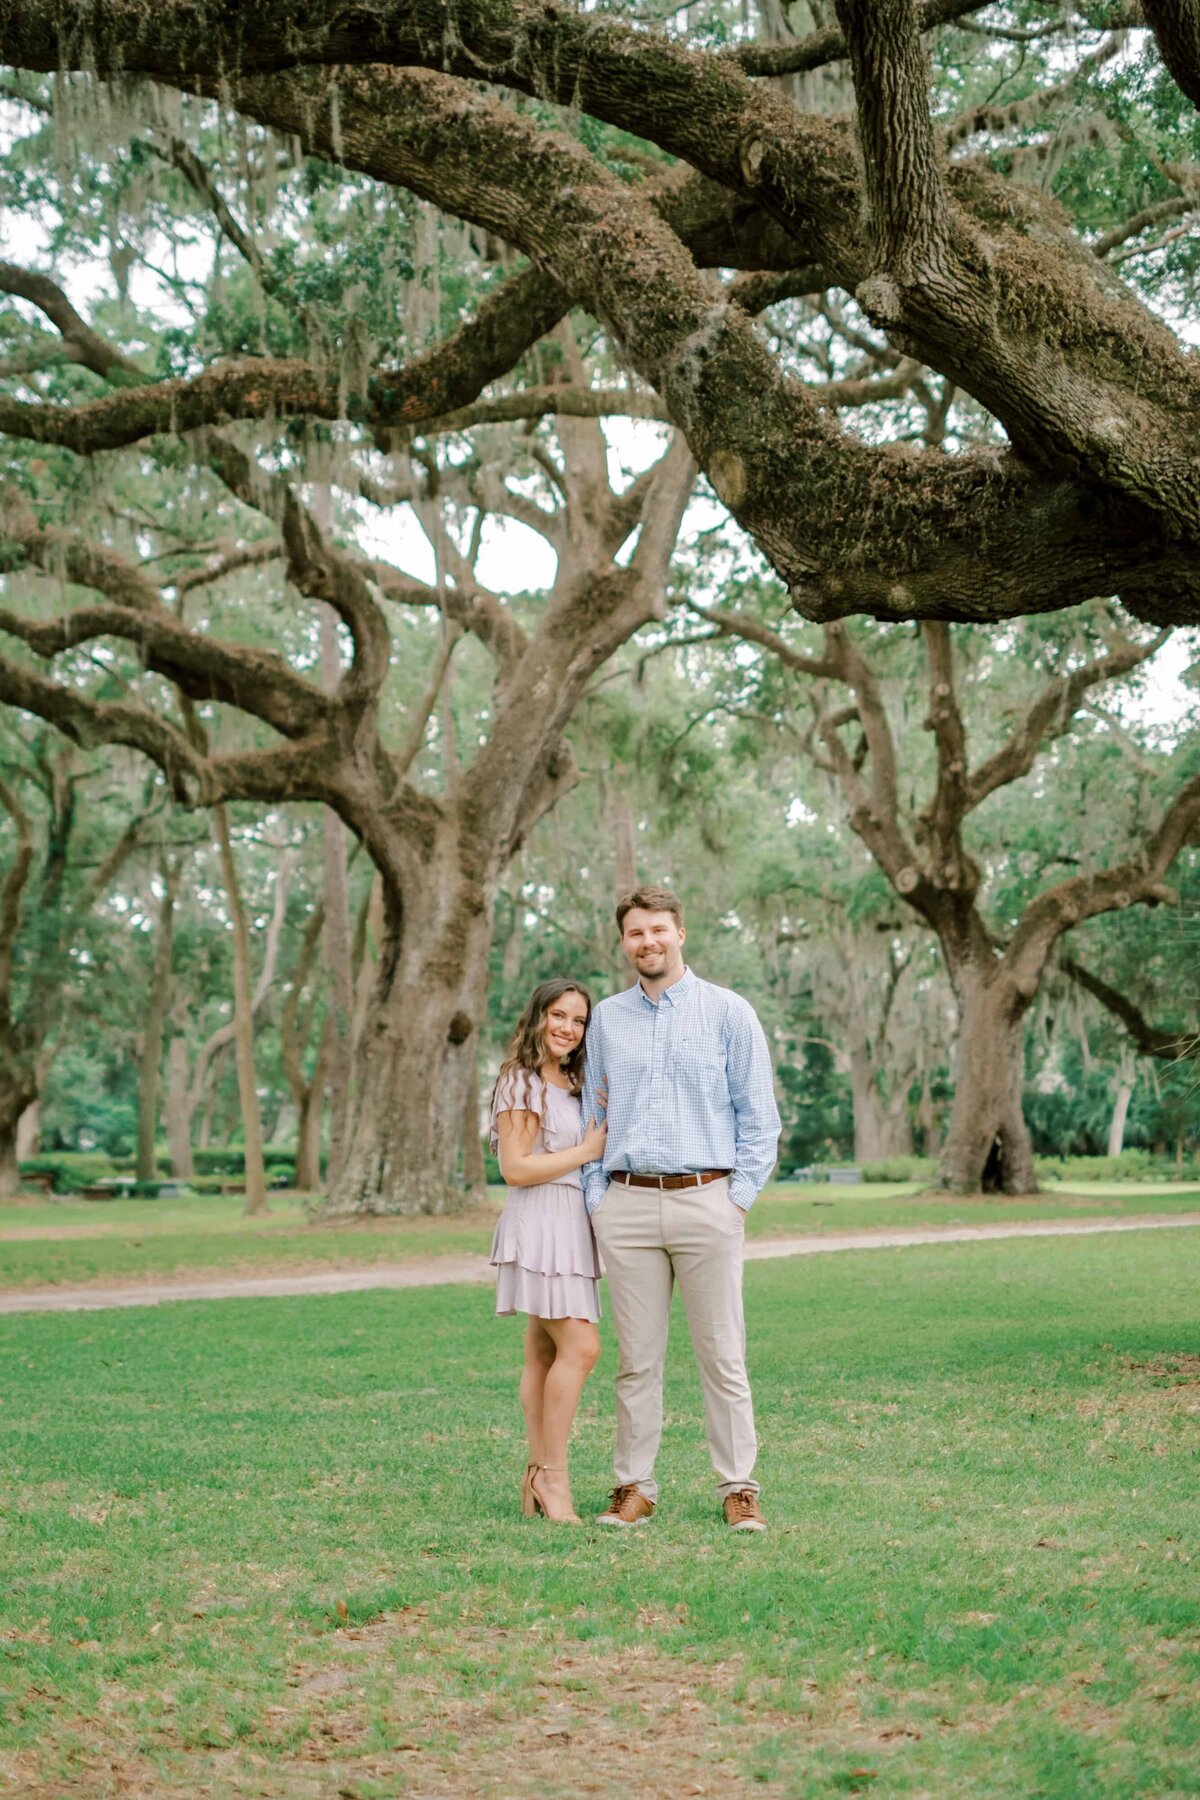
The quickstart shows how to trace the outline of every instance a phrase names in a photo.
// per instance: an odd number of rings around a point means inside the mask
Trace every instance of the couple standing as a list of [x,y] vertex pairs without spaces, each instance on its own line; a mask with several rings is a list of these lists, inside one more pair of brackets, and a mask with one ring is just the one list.
[[509,1190],[491,1251],[498,1269],[497,1312],[529,1314],[520,1387],[530,1458],[522,1484],[522,1510],[576,1523],[567,1471],[568,1439],[582,1387],[600,1353],[597,1242],[604,1259],[618,1340],[616,1482],[601,1524],[632,1527],[652,1517],[657,1499],[654,1467],[661,1437],[663,1376],[673,1282],[678,1280],[703,1387],[708,1441],[727,1525],[744,1531],[766,1528],[753,1475],[757,1441],[746,1369],[742,1292],[744,1215],[773,1170],[780,1126],[766,1041],[753,1009],[736,994],[699,979],[685,964],[682,904],[668,888],[640,887],[618,902],[621,945],[639,980],[593,1009],[587,991],[564,977],[539,985],[521,1018],[492,1096],[492,1139]]

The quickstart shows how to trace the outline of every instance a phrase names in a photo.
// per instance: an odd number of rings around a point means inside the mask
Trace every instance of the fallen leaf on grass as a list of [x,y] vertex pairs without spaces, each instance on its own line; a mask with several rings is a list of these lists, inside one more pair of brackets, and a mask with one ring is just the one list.
[[349,1616],[347,1603],[342,1599],[338,1599],[335,1608],[337,1617],[342,1621],[347,1621]]

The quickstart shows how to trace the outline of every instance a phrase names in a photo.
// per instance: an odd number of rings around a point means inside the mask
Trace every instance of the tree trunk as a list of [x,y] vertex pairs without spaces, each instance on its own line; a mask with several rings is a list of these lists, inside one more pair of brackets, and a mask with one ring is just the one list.
[[1129,1107],[1134,1089],[1132,1082],[1123,1080],[1118,1087],[1110,1123],[1107,1147],[1108,1157],[1117,1157],[1122,1153],[1124,1145],[1124,1137]]
[[478,1033],[474,1032],[464,1047],[466,1062],[466,1095],[463,1113],[462,1142],[462,1181],[464,1193],[470,1204],[483,1204],[486,1200],[486,1169],[482,1142],[479,1083]]
[[172,1038],[169,1046],[165,1117],[168,1146],[172,1172],[178,1179],[189,1180],[195,1173],[190,1133],[193,1110],[189,1100],[188,1057],[186,1040],[180,1035]]
[[886,1153],[883,1146],[884,1119],[873,1066],[865,1044],[857,1043],[852,1046],[849,1053],[854,1133],[854,1159],[857,1164],[881,1160]]
[[40,1143],[41,1121],[41,1095],[26,1106],[18,1119],[16,1135],[16,1152],[18,1163],[38,1155]]
[[329,1178],[331,1191],[343,1161],[351,1098],[350,1081],[353,1062],[353,978],[345,829],[338,816],[326,807],[323,812],[324,880],[324,923],[323,944],[328,984],[329,1027],[333,1035],[328,1070],[330,1107]]
[[16,1196],[19,1190],[19,1178],[17,1144],[17,1116],[12,1109],[1,1109],[0,1114],[0,1200]]
[[160,908],[143,1041],[139,1082],[136,1176],[139,1181],[152,1182],[157,1176],[156,1145],[163,1039],[170,992],[173,921],[177,881],[176,872],[164,862],[161,872],[164,890]]
[[323,1186],[320,1155],[322,1127],[325,1110],[328,1062],[333,1027],[328,1011],[324,1021],[314,1069],[311,1079],[297,1088],[295,1096],[298,1114],[296,1158],[294,1184],[297,1190],[308,1193],[320,1192]]
[[207,1150],[211,1148],[217,1112],[221,1097],[220,1092],[225,1067],[228,1045],[222,1045],[213,1054],[206,1073],[203,1094],[203,1106],[197,1137],[197,1150]]
[[1028,1195],[1037,1192],[1031,1143],[1022,1110],[1024,1016],[1028,1004],[1008,979],[971,966],[953,971],[960,1009],[960,1026],[956,1057],[954,1100],[937,1179],[942,1190],[963,1195],[993,1192]]
[[0,1064],[0,1198],[14,1197],[19,1191],[18,1136],[20,1122],[26,1110],[37,1099],[32,1070],[28,1063],[14,1055],[8,1065]]
[[252,1216],[268,1212],[260,1113],[254,1063],[253,1002],[248,927],[236,871],[226,810],[221,805],[212,809],[233,930],[235,1052],[243,1133],[245,1180],[245,1214]]
[[479,881],[437,875],[449,865],[444,853],[428,857],[428,880],[404,908],[385,890],[383,935],[374,986],[356,1053],[352,1121],[346,1161],[325,1209],[326,1215],[441,1214],[462,1209],[465,1196],[450,1172],[461,1140],[464,1098],[460,1061],[483,1012],[492,899]]

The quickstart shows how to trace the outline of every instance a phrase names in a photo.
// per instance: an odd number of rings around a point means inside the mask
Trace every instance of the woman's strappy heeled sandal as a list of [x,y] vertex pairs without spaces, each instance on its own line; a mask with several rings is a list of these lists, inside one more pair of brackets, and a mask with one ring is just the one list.
[[542,1471],[553,1473],[568,1473],[564,1466],[540,1464],[531,1466],[532,1471],[529,1476],[529,1490],[534,1508],[538,1514],[556,1523],[582,1524],[582,1520],[578,1514],[573,1511],[559,1519],[552,1520],[541,1497],[537,1491],[534,1480],[536,1473]]
[[536,1516],[537,1506],[532,1487],[533,1477],[541,1465],[530,1461],[526,1466],[525,1472],[522,1478],[520,1490],[520,1503],[522,1515],[526,1517]]

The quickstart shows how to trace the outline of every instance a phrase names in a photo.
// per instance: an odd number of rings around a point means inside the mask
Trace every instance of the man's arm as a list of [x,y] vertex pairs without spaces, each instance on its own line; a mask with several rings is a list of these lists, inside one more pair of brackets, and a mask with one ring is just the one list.
[[735,1115],[735,1163],[729,1186],[729,1199],[747,1212],[774,1169],[781,1124],[774,1096],[773,1068],[765,1035],[753,1010],[747,1005],[729,1009],[726,1043],[727,1080]]
[[[597,1016],[593,1014],[586,1038],[585,1075],[581,1101],[581,1121],[585,1132],[592,1120],[599,1123],[605,1120],[607,1092],[601,1029]],[[581,1176],[586,1206],[590,1214],[600,1202],[607,1185],[602,1161],[594,1161],[582,1165]]]

